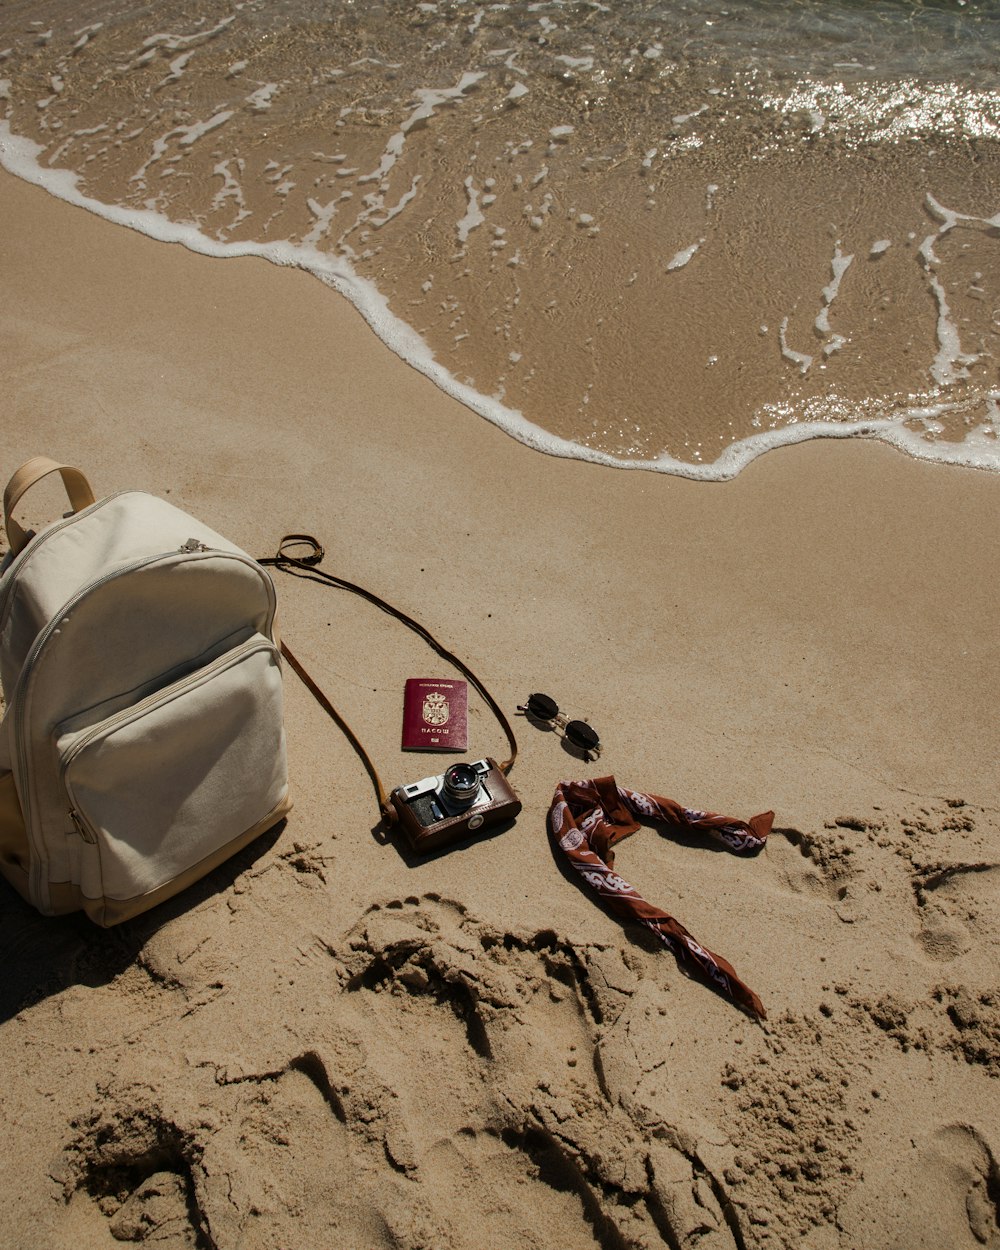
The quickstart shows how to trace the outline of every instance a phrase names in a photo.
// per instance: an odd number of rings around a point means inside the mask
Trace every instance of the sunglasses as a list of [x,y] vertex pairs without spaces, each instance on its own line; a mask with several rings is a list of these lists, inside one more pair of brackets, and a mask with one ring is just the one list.
[[539,693],[532,693],[529,697],[525,705],[518,705],[518,712],[524,713],[535,720],[556,729],[571,745],[595,758],[600,755],[601,748],[599,735],[589,724],[581,720],[571,720],[560,712],[558,705],[550,696]]

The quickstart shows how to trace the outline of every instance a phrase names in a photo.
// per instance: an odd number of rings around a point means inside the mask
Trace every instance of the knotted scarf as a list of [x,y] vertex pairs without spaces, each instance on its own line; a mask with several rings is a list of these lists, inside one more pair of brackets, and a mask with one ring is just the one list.
[[613,871],[614,857],[613,846],[641,828],[637,817],[661,820],[677,829],[705,834],[738,855],[753,855],[763,847],[773,822],[773,811],[756,815],[748,822],[708,812],[687,809],[672,800],[655,795],[639,793],[618,785],[613,776],[585,781],[563,781],[557,785],[549,815],[550,832],[556,844],[583,879],[614,912],[647,926],[681,961],[688,961],[736,1004],[762,1019],[767,1016],[759,998],[738,976],[729,962],[699,944],[675,918],[645,901],[629,883]]

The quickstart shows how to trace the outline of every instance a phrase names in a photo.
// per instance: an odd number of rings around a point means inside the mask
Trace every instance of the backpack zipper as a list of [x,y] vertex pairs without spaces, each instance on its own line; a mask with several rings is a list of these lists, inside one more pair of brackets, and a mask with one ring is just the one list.
[[5,626],[11,604],[11,593],[16,577],[43,545],[63,529],[84,517],[90,515],[102,507],[123,495],[136,492],[118,491],[97,501],[79,512],[70,514],[51,524],[35,537],[13,560],[3,576],[7,582],[0,605],[0,631]]
[[69,807],[69,815],[81,839],[91,845],[96,845],[97,841],[96,837],[91,831],[88,825],[74,807]]

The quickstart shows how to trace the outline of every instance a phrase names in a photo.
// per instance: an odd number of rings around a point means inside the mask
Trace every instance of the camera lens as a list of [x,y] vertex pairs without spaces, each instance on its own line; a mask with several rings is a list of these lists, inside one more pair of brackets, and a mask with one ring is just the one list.
[[479,772],[468,763],[458,763],[447,769],[443,778],[443,789],[450,799],[457,804],[466,804],[472,801],[478,793],[480,784]]

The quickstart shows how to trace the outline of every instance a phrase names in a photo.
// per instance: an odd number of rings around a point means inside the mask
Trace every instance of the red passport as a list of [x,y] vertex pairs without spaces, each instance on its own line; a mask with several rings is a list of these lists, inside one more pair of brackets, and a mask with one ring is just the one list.
[[410,678],[405,682],[402,739],[402,748],[406,750],[465,751],[468,745],[467,714],[467,683],[460,679],[428,679]]

